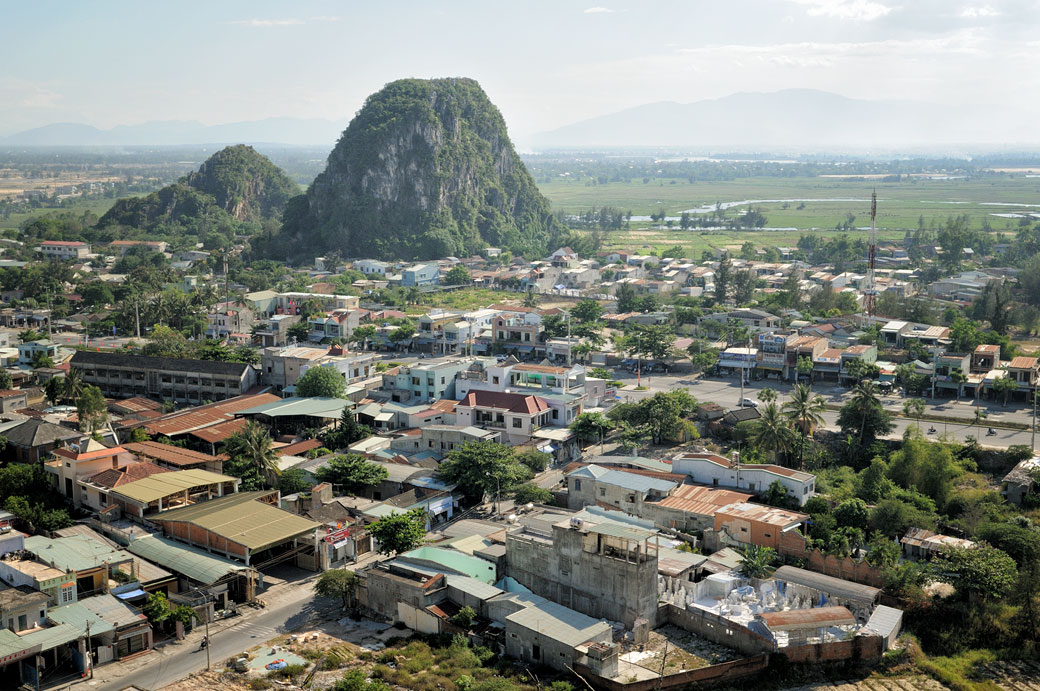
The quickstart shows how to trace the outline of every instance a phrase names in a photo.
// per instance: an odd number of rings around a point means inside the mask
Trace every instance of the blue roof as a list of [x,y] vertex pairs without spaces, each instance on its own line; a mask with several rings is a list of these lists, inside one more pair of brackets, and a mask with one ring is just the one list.
[[671,481],[615,470],[609,470],[597,476],[597,482],[617,486],[631,491],[646,492],[653,490],[667,492],[676,487],[677,483]]

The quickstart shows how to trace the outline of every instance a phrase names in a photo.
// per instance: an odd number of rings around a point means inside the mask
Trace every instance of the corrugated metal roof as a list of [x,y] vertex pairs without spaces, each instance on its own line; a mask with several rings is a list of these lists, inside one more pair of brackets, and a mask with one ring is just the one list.
[[82,535],[72,536],[55,539],[42,536],[31,536],[24,540],[25,549],[33,553],[42,561],[63,572],[82,572],[100,567],[107,563],[116,564],[131,560],[131,556],[124,551],[114,549],[103,543]]
[[403,561],[418,560],[434,563],[464,575],[470,576],[489,584],[494,583],[496,579],[496,568],[494,564],[478,557],[474,557],[455,550],[435,547],[422,547],[402,554],[398,558]]
[[540,597],[529,597],[528,606],[506,617],[506,622],[514,624],[572,647],[577,646],[589,641],[611,635],[611,625]]
[[892,633],[897,633],[901,627],[903,614],[902,610],[882,605],[878,605],[874,610],[864,628],[864,631],[869,631],[877,634],[887,639]]
[[166,521],[187,522],[210,531],[233,542],[243,545],[251,550],[257,550],[286,541],[298,536],[312,534],[321,525],[310,520],[257,500],[261,496],[270,493],[265,491],[235,494],[163,512],[153,516],[151,520],[160,523]]
[[808,514],[785,510],[774,507],[758,504],[742,503],[723,507],[717,511],[716,515],[732,516],[743,519],[756,521],[784,528],[809,520]]
[[50,609],[47,613],[47,618],[59,624],[68,624],[80,630],[85,630],[88,620],[92,636],[113,631],[119,628],[144,620],[144,615],[139,614],[110,594],[106,593],[88,598],[74,603]]
[[612,485],[636,492],[649,492],[653,490],[666,493],[676,487],[677,483],[652,477],[630,473],[619,470],[609,470],[597,479],[598,482]]
[[880,593],[879,589],[792,566],[785,565],[778,568],[774,574],[775,579],[797,584],[812,588],[832,596],[868,603],[872,603]]
[[61,624],[54,626],[19,635],[12,632],[7,629],[0,629],[0,657],[5,657],[32,650],[43,652],[53,649],[63,644],[79,639],[85,635],[85,631],[66,624]]
[[698,485],[680,485],[671,495],[658,502],[658,506],[699,515],[714,516],[715,512],[721,508],[734,504],[746,502],[754,496],[748,493],[725,489]]
[[[125,448],[137,455],[170,463],[178,466],[191,465],[216,461],[218,457],[196,451],[151,441],[135,443],[127,443]],[[211,427],[206,429],[215,429]]]
[[773,631],[782,631],[804,629],[813,629],[830,626],[855,625],[856,619],[847,608],[839,606],[829,606],[816,608],[761,613],[760,618]]
[[199,469],[191,469],[156,475],[112,489],[111,493],[120,495],[141,503],[148,503],[173,494],[196,487],[232,481],[237,478]]
[[203,551],[158,535],[148,535],[134,540],[127,548],[130,552],[201,584],[208,585],[229,574],[250,569],[239,563],[212,555]]
[[640,541],[645,540],[653,536],[655,532],[636,527],[626,526],[615,523],[607,522],[600,523],[586,523],[582,526],[590,532],[629,540]]
[[343,408],[351,403],[344,399],[328,397],[309,397],[307,398],[293,398],[275,401],[239,411],[237,414],[246,416],[260,414],[270,417],[299,416],[330,418],[337,418],[341,415]]
[[504,591],[493,585],[486,583],[480,579],[454,574],[444,574],[449,588],[454,588],[460,591],[482,600],[487,600],[502,594]]

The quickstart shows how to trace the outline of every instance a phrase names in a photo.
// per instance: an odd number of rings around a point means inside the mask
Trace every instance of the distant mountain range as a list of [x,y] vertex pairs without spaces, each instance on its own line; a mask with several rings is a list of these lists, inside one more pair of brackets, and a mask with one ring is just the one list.
[[981,144],[1034,142],[1040,140],[1025,113],[991,106],[951,107],[918,102],[883,100],[858,100],[819,90],[794,89],[765,93],[738,93],[723,98],[690,103],[664,102],[652,103],[593,118],[529,137],[524,142],[536,149],[619,146],[739,146],[743,151],[751,147],[803,147],[815,149],[842,147],[893,149],[899,147],[944,144]]
[[283,117],[208,126],[196,121],[156,121],[133,125],[123,125],[104,130],[88,125],[76,123],[57,123],[43,126],[0,138],[0,145],[29,146],[180,146],[206,144],[253,144],[322,145],[332,148],[343,129],[344,123],[321,119],[308,119]]

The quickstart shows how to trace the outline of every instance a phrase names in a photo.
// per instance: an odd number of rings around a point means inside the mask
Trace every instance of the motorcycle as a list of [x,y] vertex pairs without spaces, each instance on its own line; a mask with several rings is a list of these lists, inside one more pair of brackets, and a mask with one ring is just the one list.
[[991,427],[987,429],[987,436],[993,436],[997,434],[995,430]]
[[935,434],[936,432],[936,428],[933,426],[929,428],[927,432],[929,434]]

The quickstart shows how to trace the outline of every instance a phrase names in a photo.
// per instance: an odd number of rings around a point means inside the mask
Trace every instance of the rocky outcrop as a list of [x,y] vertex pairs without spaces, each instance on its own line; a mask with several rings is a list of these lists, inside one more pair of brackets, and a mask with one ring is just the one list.
[[335,251],[344,256],[363,256],[390,259],[423,259],[469,254],[488,244],[520,251],[544,251],[563,231],[510,142],[503,118],[476,82],[469,79],[397,80],[368,98],[328,158],[327,166],[304,194],[288,203],[280,235],[261,239],[257,249],[268,256],[299,257]]

